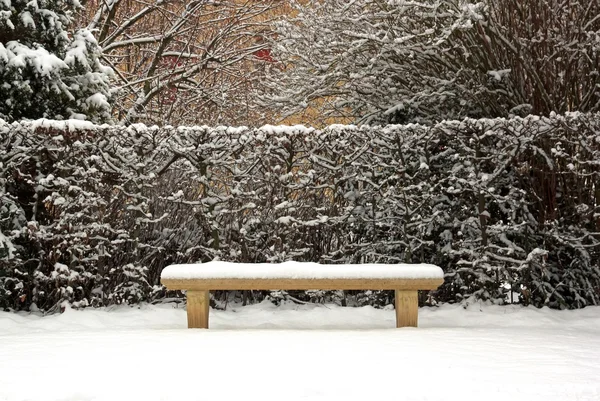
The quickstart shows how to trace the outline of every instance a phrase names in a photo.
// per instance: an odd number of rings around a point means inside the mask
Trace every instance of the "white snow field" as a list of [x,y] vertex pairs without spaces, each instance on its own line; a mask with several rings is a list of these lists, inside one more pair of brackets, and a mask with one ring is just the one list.
[[230,307],[225,311],[211,311],[211,330],[187,329],[185,310],[171,305],[75,310],[43,318],[32,314],[0,313],[0,400],[22,401],[129,400],[324,400],[415,400],[539,401],[600,400],[600,307],[591,307],[576,311],[473,305],[466,310],[459,306],[419,309],[420,328],[395,329],[394,310],[377,310],[370,307],[344,308],[335,306],[286,304],[278,308],[267,302],[258,305]]

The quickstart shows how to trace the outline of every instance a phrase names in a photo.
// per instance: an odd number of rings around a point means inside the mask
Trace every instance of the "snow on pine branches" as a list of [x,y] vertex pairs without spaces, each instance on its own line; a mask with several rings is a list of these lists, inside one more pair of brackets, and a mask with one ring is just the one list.
[[[596,114],[568,114],[563,116],[447,121],[432,126],[394,125],[379,127],[331,125],[322,131],[301,126],[260,128],[196,127],[96,126],[87,122],[42,120],[19,123],[0,122],[0,304],[3,308],[57,310],[64,301],[79,306],[148,301],[167,295],[158,280],[165,265],[219,260],[245,262],[311,261],[325,263],[432,263],[443,267],[447,282],[428,299],[432,302],[468,302],[473,299],[516,302],[558,308],[582,307],[600,302],[600,223],[599,202],[600,116]],[[303,301],[344,298],[341,292],[300,292],[293,295]],[[353,294],[359,303],[386,303],[392,298],[384,293]]]
[[10,121],[41,118],[66,119],[70,118],[87,119],[96,122],[110,121],[111,115],[109,80],[113,70],[100,63],[100,49],[91,32],[85,29],[69,32],[73,11],[82,7],[78,0],[31,1],[25,0],[2,0],[0,4],[0,94],[0,118]]

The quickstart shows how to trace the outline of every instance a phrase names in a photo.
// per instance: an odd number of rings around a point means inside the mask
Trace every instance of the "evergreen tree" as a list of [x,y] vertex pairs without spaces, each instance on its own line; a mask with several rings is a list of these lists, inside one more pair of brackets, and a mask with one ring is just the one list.
[[99,62],[100,50],[94,37],[89,31],[84,29],[69,33],[73,10],[82,7],[78,0],[0,0],[0,94],[0,118],[10,121],[40,118],[65,119],[69,118],[88,119],[95,122],[103,122],[110,119],[109,88],[109,80],[112,70]]

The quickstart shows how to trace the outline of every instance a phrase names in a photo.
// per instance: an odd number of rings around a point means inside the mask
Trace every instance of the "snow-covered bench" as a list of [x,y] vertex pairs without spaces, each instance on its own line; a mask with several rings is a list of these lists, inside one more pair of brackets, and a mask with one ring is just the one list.
[[277,264],[242,264],[217,261],[200,264],[172,265],[165,268],[161,276],[162,283],[170,290],[187,290],[187,316],[189,328],[208,328],[209,308],[209,290],[267,290],[271,289],[294,290],[326,289],[335,290],[396,290],[395,302],[397,327],[417,326],[418,316],[418,303],[417,290],[433,290],[443,283],[443,272],[438,266],[424,264],[390,264],[327,265],[312,263],[286,262]]

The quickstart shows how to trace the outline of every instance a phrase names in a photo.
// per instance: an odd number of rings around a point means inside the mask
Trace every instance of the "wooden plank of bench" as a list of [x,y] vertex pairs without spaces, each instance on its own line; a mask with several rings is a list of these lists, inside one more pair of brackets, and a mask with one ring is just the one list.
[[396,289],[409,290],[430,290],[437,289],[443,282],[443,278],[411,279],[393,279],[389,278],[381,279],[291,279],[234,279],[230,278],[224,279],[214,278],[192,279],[184,279],[162,278],[161,283],[171,290],[270,290],[274,289],[289,290],[309,290],[313,289],[328,290],[392,290]]

